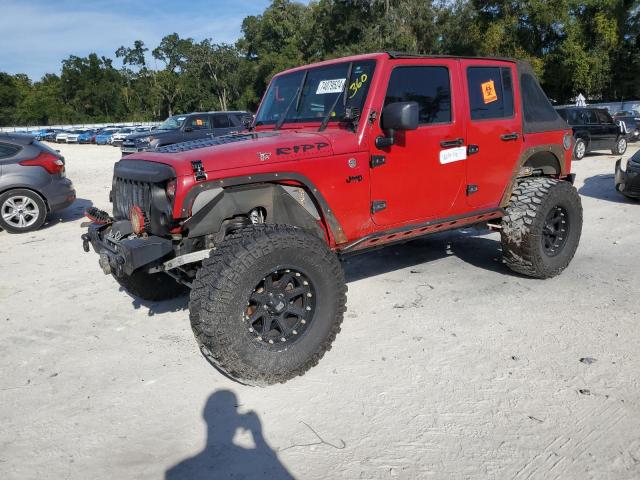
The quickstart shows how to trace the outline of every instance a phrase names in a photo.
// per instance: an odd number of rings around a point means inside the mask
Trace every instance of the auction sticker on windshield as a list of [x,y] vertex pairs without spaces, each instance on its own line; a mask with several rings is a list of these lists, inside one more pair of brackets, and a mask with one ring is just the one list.
[[343,91],[346,80],[345,77],[341,79],[325,80],[320,81],[317,88],[316,94],[321,95],[323,94],[340,93]]

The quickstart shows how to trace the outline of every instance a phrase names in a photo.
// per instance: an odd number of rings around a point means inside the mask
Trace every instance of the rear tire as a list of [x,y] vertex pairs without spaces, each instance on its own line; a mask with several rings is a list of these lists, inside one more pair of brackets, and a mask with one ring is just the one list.
[[24,189],[16,189],[5,192],[0,197],[0,227],[10,233],[25,233],[37,230],[44,224],[47,214],[47,207],[42,197],[33,191]]
[[618,137],[618,138],[614,147],[611,152],[615,155],[622,155],[626,152],[628,144],[628,143],[625,137]]
[[129,293],[148,301],[160,301],[172,299],[180,296],[186,294],[188,289],[184,286],[180,284],[167,274],[163,273],[157,273],[151,274],[140,270],[136,270],[130,275],[119,276],[112,274],[116,281]]
[[253,385],[265,385],[285,382],[304,373],[317,364],[331,345],[340,329],[346,303],[346,285],[343,271],[337,257],[321,239],[298,228],[290,226],[262,224],[243,229],[232,234],[221,243],[203,263],[196,276],[190,298],[190,316],[193,332],[206,359],[224,374],[242,383]]
[[540,279],[556,276],[566,268],[574,256],[580,240],[583,219],[581,201],[576,189],[566,181],[543,177],[524,179],[516,186],[506,210],[507,214],[502,220],[501,237],[504,261],[509,268],[518,273]]

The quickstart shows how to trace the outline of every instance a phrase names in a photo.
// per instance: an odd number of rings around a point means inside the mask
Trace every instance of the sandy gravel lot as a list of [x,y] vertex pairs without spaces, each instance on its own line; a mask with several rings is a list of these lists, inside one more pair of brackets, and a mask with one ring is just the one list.
[[80,200],[36,233],[18,236],[0,232],[0,363],[0,479],[156,479],[287,478],[309,479],[406,478],[537,479],[640,478],[640,304],[640,204],[626,200],[613,190],[614,157],[594,154],[573,165],[585,212],[582,243],[569,269],[558,278],[542,282],[513,275],[500,263],[498,235],[455,231],[351,259],[345,265],[349,283],[348,309],[341,335],[317,368],[290,383],[264,389],[243,387],[219,375],[200,357],[188,323],[186,299],[150,304],[129,296],[99,270],[96,254],[84,254],[79,240],[82,209],[91,203],[106,209],[113,163],[120,157],[115,147],[61,146]]

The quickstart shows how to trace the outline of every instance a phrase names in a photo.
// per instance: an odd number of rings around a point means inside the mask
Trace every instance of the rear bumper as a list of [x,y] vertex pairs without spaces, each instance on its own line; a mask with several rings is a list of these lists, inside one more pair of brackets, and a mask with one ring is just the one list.
[[46,198],[49,207],[49,211],[53,212],[61,210],[71,205],[76,200],[76,193],[72,181],[67,178],[58,179],[51,182],[43,191],[43,193]]
[[615,186],[616,190],[629,197],[640,198],[640,169],[636,170],[628,162],[626,171],[621,170],[621,160],[616,161],[615,174]]
[[138,237],[131,235],[131,225],[129,221],[123,220],[110,225],[103,225],[92,223],[89,227],[87,233],[82,235],[83,247],[88,253],[90,247],[100,255],[99,263],[105,274],[113,273],[118,276],[131,275],[134,271],[144,267],[149,268],[158,264],[163,259],[173,252],[173,245],[171,240],[156,236]]

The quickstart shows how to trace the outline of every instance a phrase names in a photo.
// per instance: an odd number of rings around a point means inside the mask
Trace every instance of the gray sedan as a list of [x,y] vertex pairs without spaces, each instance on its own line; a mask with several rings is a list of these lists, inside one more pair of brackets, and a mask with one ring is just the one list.
[[56,151],[37,141],[30,135],[0,133],[0,228],[10,233],[21,233],[36,230],[44,224],[47,214],[65,208],[73,203],[76,197],[72,182],[66,176],[64,158]]

